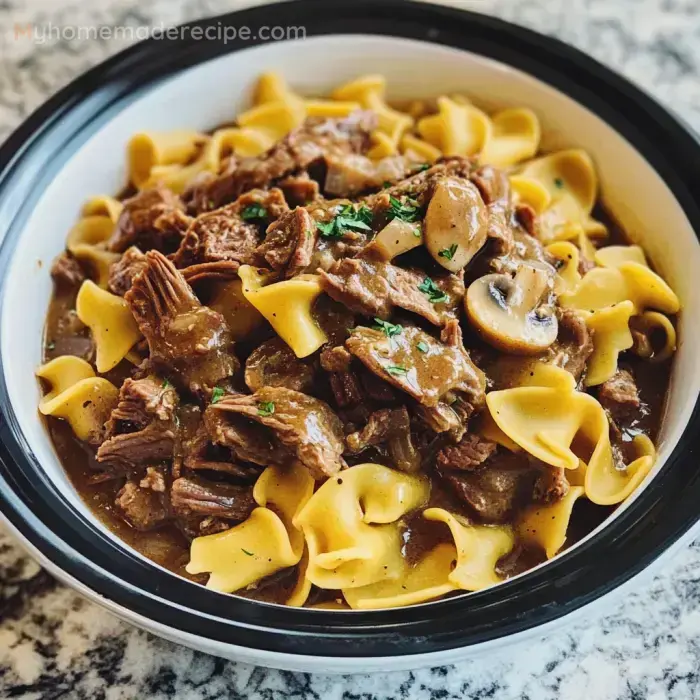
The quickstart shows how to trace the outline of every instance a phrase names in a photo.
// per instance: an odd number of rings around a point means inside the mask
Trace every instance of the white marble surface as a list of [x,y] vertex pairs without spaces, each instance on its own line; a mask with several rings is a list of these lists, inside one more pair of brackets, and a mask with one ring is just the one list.
[[[219,698],[265,700],[288,698],[303,700],[473,699],[520,700],[687,700],[700,697],[700,541],[683,550],[650,581],[632,590],[606,619],[590,619],[550,638],[457,666],[378,676],[333,677],[278,672],[222,661],[165,642],[123,624],[60,585],[24,556],[0,528],[0,697],[29,699],[60,698],[161,700],[167,698],[202,700]],[[700,0],[452,0],[453,4],[499,16],[557,36],[585,50],[642,85],[700,130]],[[38,45],[26,39],[13,39],[15,23],[134,25],[164,22],[168,24],[222,11],[243,4],[232,0],[99,0],[83,3],[59,0],[0,0],[0,138],[6,136],[34,107],[76,75],[125,45],[118,41],[65,41]]]

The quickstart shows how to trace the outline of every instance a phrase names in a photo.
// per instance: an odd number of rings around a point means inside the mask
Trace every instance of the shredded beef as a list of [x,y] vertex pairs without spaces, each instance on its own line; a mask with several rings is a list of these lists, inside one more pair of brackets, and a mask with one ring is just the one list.
[[158,493],[165,493],[167,486],[167,482],[164,468],[153,467],[149,466],[146,470],[146,476],[140,481],[139,486],[142,488],[146,488]]
[[184,225],[190,221],[180,216],[184,211],[184,206],[179,198],[163,185],[150,189],[144,190],[124,202],[124,207],[117,223],[115,231],[108,243],[109,250],[122,253],[132,246],[137,246],[143,251],[155,249],[165,253],[173,252],[178,246],[182,238]]
[[304,206],[316,200],[320,197],[320,189],[318,183],[310,178],[308,172],[297,175],[287,177],[278,182],[278,186],[282,191],[288,203],[291,207]]
[[634,377],[628,370],[618,369],[613,377],[606,381],[599,387],[598,396],[600,402],[612,415],[617,422],[624,423],[631,412],[638,411],[641,405],[638,389]]
[[86,276],[78,260],[72,256],[69,252],[63,251],[53,262],[51,268],[51,275],[54,282],[59,288],[66,288],[70,289],[79,287],[86,278]]
[[552,504],[562,499],[568,493],[570,486],[564,468],[556,468],[542,463],[542,468],[534,486],[533,499],[537,502],[545,504]]
[[[208,407],[205,414],[218,414],[220,418],[234,425],[247,419],[263,427],[265,437],[287,453],[285,458],[272,461],[288,461],[294,457],[307,467],[314,478],[320,479],[337,473],[344,465],[341,455],[344,447],[342,425],[338,418],[324,402],[296,391],[279,387],[265,387],[250,395],[234,395],[225,397],[220,401]],[[238,445],[228,442],[225,430],[221,430],[217,440],[238,452]]]
[[233,343],[227,324],[221,314],[201,304],[181,274],[160,252],[151,251],[146,255],[147,267],[135,280],[125,298],[149,346],[151,363],[172,372],[174,379],[179,380],[193,392],[210,392],[216,385],[232,376],[239,366],[231,351]]
[[245,370],[245,382],[249,389],[254,392],[266,386],[273,387],[282,387],[302,392],[308,392],[312,390],[315,374],[313,366],[307,362],[300,360],[286,343],[278,337],[262,343],[251,353],[246,361]]
[[283,216],[269,227],[264,241],[256,250],[256,254],[260,259],[264,259],[269,266],[276,270],[286,268],[286,277],[291,277],[301,272],[311,264],[318,233],[315,221],[310,216],[305,208],[296,208]]
[[238,522],[246,519],[255,507],[255,502],[252,496],[252,489],[248,486],[240,486],[209,481],[200,477],[179,477],[173,483],[171,491],[171,506],[177,516],[185,518],[192,515],[216,516]]
[[151,489],[141,487],[136,480],[128,480],[117,495],[115,504],[129,524],[136,529],[142,531],[151,530],[166,523],[169,519],[168,512],[159,493]]
[[372,413],[363,429],[347,436],[346,440],[349,453],[359,453],[371,446],[385,445],[389,459],[394,467],[402,471],[411,472],[417,471],[420,466],[420,456],[412,441],[410,420],[408,410],[404,407],[393,409],[382,409]]
[[445,446],[437,455],[437,463],[440,468],[466,471],[472,470],[480,466],[495,453],[497,448],[496,444],[475,434],[466,434],[458,444]]
[[327,272],[320,271],[321,285],[324,291],[335,300],[357,313],[367,316],[389,319],[393,308],[398,307],[416,313],[437,326],[456,316],[458,306],[464,293],[463,279],[458,275],[449,275],[433,280],[439,293],[444,293],[448,298],[432,303],[429,292],[423,292],[420,288],[428,278],[425,273],[401,268],[389,263],[357,259],[344,258],[335,262]]
[[361,153],[367,150],[369,143],[369,135],[375,124],[375,118],[371,113],[358,112],[345,119],[307,119],[303,125],[290,133],[267,152],[258,157],[242,159],[227,172],[196,189],[193,195],[193,206],[199,211],[211,210],[231,201],[243,193],[255,188],[263,188],[296,172],[305,171],[327,157],[347,153]]
[[120,296],[124,296],[130,289],[136,276],[142,273],[146,267],[146,258],[139,248],[132,246],[125,251],[121,258],[111,265],[108,283],[108,288],[111,292]]
[[133,468],[143,464],[156,462],[172,458],[176,439],[177,430],[175,413],[178,403],[178,396],[174,390],[155,377],[148,377],[140,380],[126,379],[120,390],[119,401],[106,424],[106,439],[99,447],[97,453],[98,462],[107,463],[125,469]]

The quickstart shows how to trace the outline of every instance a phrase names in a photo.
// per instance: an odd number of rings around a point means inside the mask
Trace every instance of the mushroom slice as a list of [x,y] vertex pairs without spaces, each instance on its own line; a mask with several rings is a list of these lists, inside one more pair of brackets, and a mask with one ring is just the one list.
[[424,224],[425,245],[432,257],[443,267],[452,272],[457,272],[465,267],[486,242],[488,223],[488,212],[477,187],[466,179],[455,177],[446,177],[438,182],[427,209]]
[[423,240],[420,223],[410,223],[398,218],[393,218],[364,249],[361,256],[387,262],[400,255],[422,244]]
[[529,262],[520,265],[513,278],[506,274],[492,274],[481,277],[471,284],[465,297],[466,312],[470,321],[488,343],[501,350],[515,354],[534,354],[542,352],[555,341],[558,331],[558,322],[549,298],[553,288],[554,273],[552,267],[543,263]]

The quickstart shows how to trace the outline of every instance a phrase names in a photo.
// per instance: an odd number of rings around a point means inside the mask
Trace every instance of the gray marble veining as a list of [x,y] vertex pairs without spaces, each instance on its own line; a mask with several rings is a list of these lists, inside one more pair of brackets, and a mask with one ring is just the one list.
[[[457,698],[511,700],[686,700],[700,697],[700,542],[685,548],[654,577],[636,586],[606,618],[587,620],[543,640],[454,666],[408,673],[345,677],[284,673],[228,662],[184,649],[127,626],[59,584],[25,556],[0,527],[0,697],[26,700],[62,698],[159,700],[169,698],[201,700],[218,698],[264,700],[287,698],[303,700],[452,700]],[[452,0],[452,4],[496,15],[566,40],[636,81],[700,130],[700,0]],[[120,41],[51,41],[39,44],[14,35],[16,24],[123,25],[170,24],[238,6],[237,0],[151,0],[93,0],[90,4],[57,0],[0,0],[0,139],[4,137],[44,99],[81,72],[124,46]]]

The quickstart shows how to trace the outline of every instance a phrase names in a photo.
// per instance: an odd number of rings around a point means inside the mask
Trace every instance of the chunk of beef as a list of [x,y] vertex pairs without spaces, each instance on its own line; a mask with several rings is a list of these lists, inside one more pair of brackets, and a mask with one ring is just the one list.
[[539,473],[528,461],[525,456],[504,452],[499,452],[498,459],[487,460],[481,467],[467,471],[445,470],[441,472],[442,479],[459,499],[465,503],[471,513],[484,522],[499,523],[510,521],[517,512],[531,501],[535,482]]
[[472,433],[464,436],[458,444],[445,446],[437,455],[437,465],[442,469],[451,469],[463,471],[470,471],[479,467],[494,454],[497,448],[497,444]]
[[130,289],[136,276],[142,273],[146,267],[146,258],[139,248],[132,246],[125,251],[121,258],[111,265],[110,270],[108,284],[109,291],[120,296],[124,296]]
[[634,377],[628,370],[618,369],[614,375],[599,387],[598,396],[600,402],[611,414],[618,423],[624,424],[629,418],[630,414],[639,411],[641,403],[637,386]]
[[541,462],[541,470],[534,485],[533,498],[536,502],[547,504],[552,504],[562,499],[568,493],[570,486],[564,468],[555,468]]
[[414,412],[432,432],[440,434],[445,433],[449,433],[455,443],[460,441],[466,431],[466,427],[460,417],[451,406],[444,402],[440,402],[435,406],[427,406],[420,404],[414,405]]
[[329,375],[329,381],[335,401],[335,405],[341,409],[353,408],[360,405],[365,398],[362,389],[361,385],[355,373],[348,371],[334,372]]
[[126,379],[120,390],[119,400],[106,425],[106,439],[99,447],[97,453],[98,462],[108,463],[122,469],[130,469],[146,463],[152,463],[172,458],[176,439],[176,418],[175,413],[178,403],[178,397],[175,391],[156,377],[148,377],[138,380]]
[[352,361],[352,355],[342,346],[337,346],[333,347],[325,347],[320,354],[320,362],[322,369],[328,372],[349,372]]
[[391,156],[376,162],[363,155],[355,154],[341,154],[336,156],[327,158],[327,169],[324,190],[328,195],[339,197],[352,197],[369,190],[381,188],[384,183],[392,182],[403,179],[412,172],[413,163],[402,156]]
[[182,239],[185,224],[190,220],[181,216],[184,212],[184,205],[178,197],[163,185],[144,190],[124,202],[124,207],[108,244],[110,250],[121,253],[135,244],[143,251],[156,249],[167,254],[176,250]]
[[356,313],[388,320],[395,306],[418,314],[435,325],[442,325],[458,313],[458,306],[464,293],[463,279],[457,275],[449,275],[433,281],[420,271],[407,270],[385,262],[346,258],[336,261],[327,272],[320,271],[322,289],[332,298]]
[[402,471],[415,472],[420,468],[420,455],[412,443],[410,419],[406,407],[401,407],[394,409],[383,409],[376,411],[370,415],[366,425],[362,430],[348,435],[346,439],[349,452],[353,454],[359,453],[371,446],[385,446],[387,454],[394,467]]
[[72,256],[68,251],[63,251],[53,262],[51,268],[51,276],[56,286],[61,289],[67,289],[78,288],[86,278],[86,275],[77,259]]
[[240,266],[239,262],[231,260],[223,260],[221,261],[200,263],[183,268],[181,272],[184,278],[190,285],[195,284],[204,280],[215,281],[229,281],[239,279],[238,271]]
[[263,343],[253,350],[246,361],[245,372],[245,382],[249,389],[254,392],[266,386],[273,387],[282,387],[302,392],[308,392],[312,389],[315,374],[313,366],[307,361],[300,360],[283,340],[276,337]]
[[216,385],[232,376],[237,369],[237,361],[231,351],[233,343],[229,329],[222,315],[201,304],[181,274],[165,256],[155,251],[146,254],[147,267],[134,281],[132,287],[125,298],[149,346],[151,363],[155,366],[165,368],[193,392],[210,392]]
[[158,493],[165,493],[167,486],[167,480],[164,468],[154,467],[150,466],[146,468],[146,476],[140,481],[139,486]]
[[467,395],[471,404],[477,407],[483,403],[485,395],[485,376],[472,362],[463,345],[456,346],[446,345],[416,327],[404,326],[400,333],[389,337],[382,331],[361,327],[356,327],[346,342],[347,349],[369,369],[385,381],[405,392],[425,406],[436,407],[446,394],[462,392]]
[[298,207],[284,215],[268,228],[265,240],[256,248],[256,255],[260,258],[265,260],[269,266],[276,270],[287,268],[285,276],[289,278],[301,272],[311,264],[318,235],[316,223],[311,217],[306,209]]
[[192,476],[194,477],[180,477],[173,482],[170,496],[172,509],[177,516],[185,518],[194,514],[223,518],[238,522],[245,520],[255,507],[255,502],[252,496],[252,489],[248,486],[241,486],[219,483]]
[[[184,268],[192,265],[225,261],[241,264],[255,264],[256,260],[255,250],[259,241],[259,226],[276,220],[288,210],[283,194],[278,188],[269,191],[253,190],[242,195],[233,203],[197,217],[187,231],[177,252],[173,257],[173,261],[177,267]],[[260,218],[254,215],[264,213],[264,217]]]
[[[232,426],[253,422],[265,428],[264,434],[271,443],[281,449],[282,454],[286,453],[286,459],[277,459],[272,461],[283,462],[296,458],[307,467],[314,478],[320,479],[337,473],[344,465],[341,455],[344,448],[342,424],[327,404],[319,400],[286,388],[265,387],[250,395],[236,395],[228,396],[207,408],[205,414],[218,414]],[[238,453],[238,445],[229,443],[225,429],[217,436],[222,444],[227,444]]]
[[300,173],[302,174],[287,177],[279,181],[278,186],[282,191],[289,205],[293,207],[304,206],[316,200],[320,197],[320,189],[318,183],[310,178],[307,172]]
[[580,380],[586,368],[586,364],[594,349],[592,336],[583,319],[575,310],[558,308],[557,315],[559,323],[558,338],[549,350],[552,363],[570,372],[576,380]]
[[160,494],[152,489],[141,487],[137,480],[128,480],[117,495],[115,505],[129,524],[137,530],[142,531],[151,530],[166,523],[169,519],[169,514]]
[[345,119],[307,119],[303,125],[290,133],[267,152],[257,157],[241,159],[227,172],[196,189],[193,196],[193,205],[199,212],[219,207],[253,188],[264,188],[277,181],[295,173],[306,170],[328,157],[345,153],[361,153],[367,150],[369,143],[369,135],[376,123],[375,117],[369,112],[358,112]]

